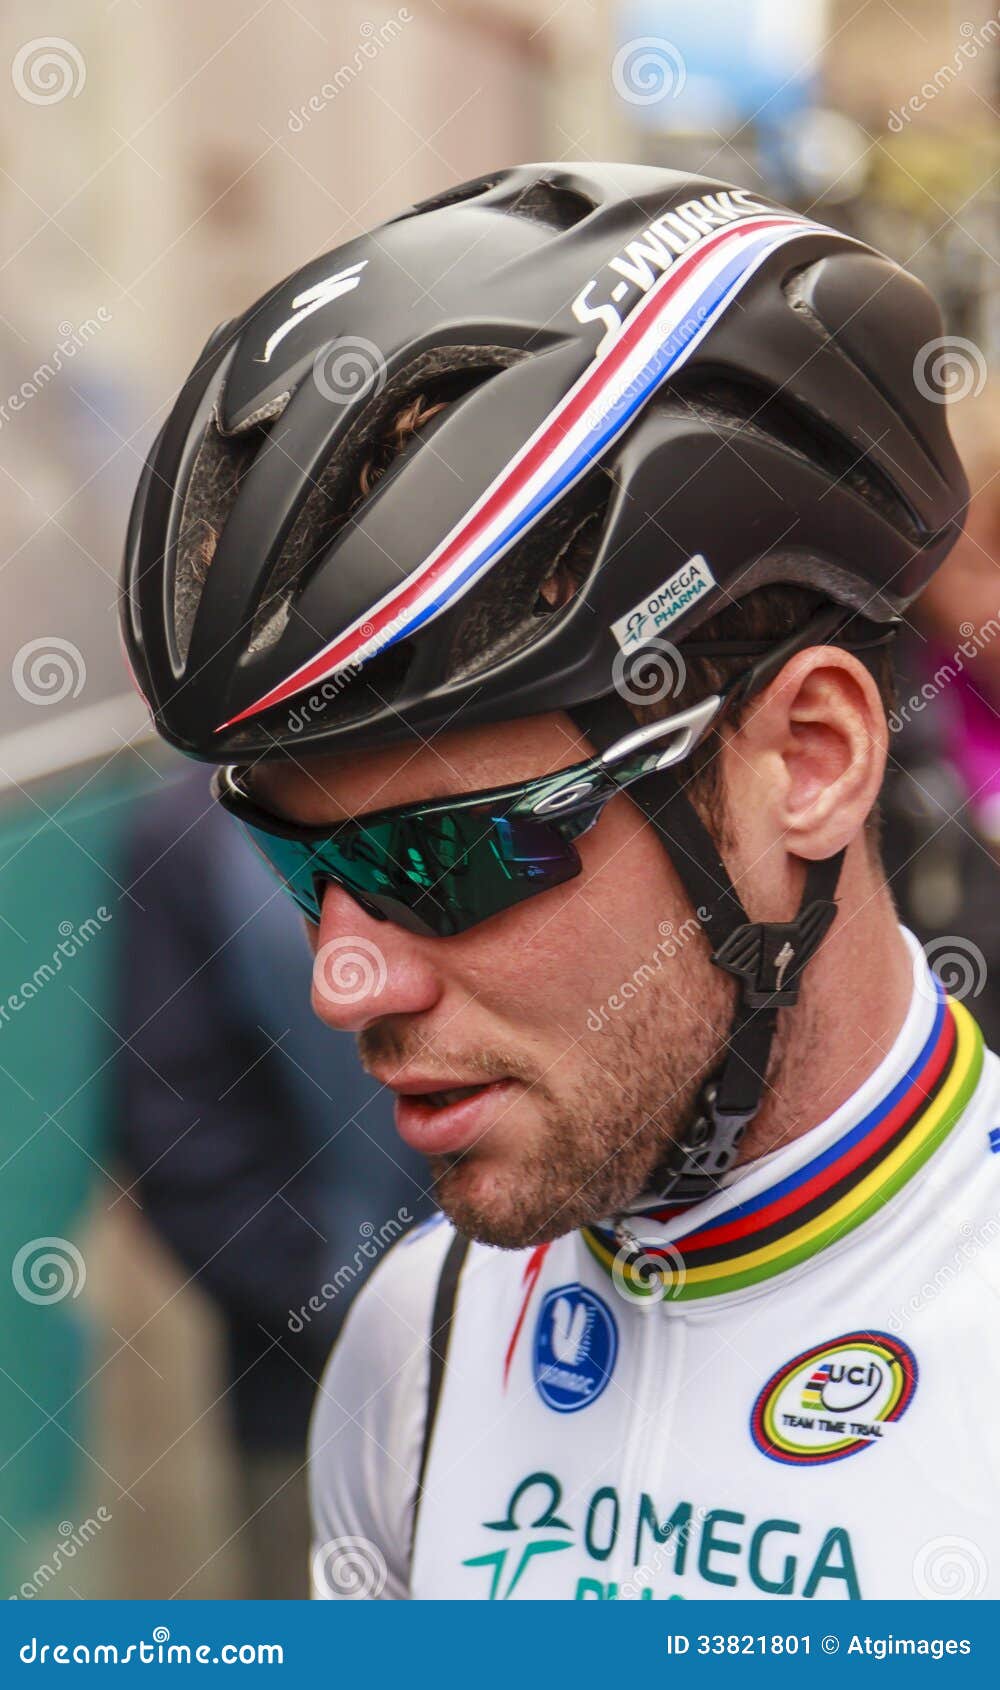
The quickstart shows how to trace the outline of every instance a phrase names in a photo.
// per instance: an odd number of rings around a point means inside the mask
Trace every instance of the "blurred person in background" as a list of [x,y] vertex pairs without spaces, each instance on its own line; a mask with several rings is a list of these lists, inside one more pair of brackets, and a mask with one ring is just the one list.
[[965,533],[914,608],[912,624],[897,652],[897,699],[889,720],[893,733],[883,809],[886,863],[902,917],[928,943],[929,953],[949,987],[976,998],[977,1016],[994,1047],[1000,1042],[1000,912],[997,900],[997,862],[1000,857],[1000,428],[990,399],[964,418],[959,437],[972,489]]
[[946,567],[931,584],[920,605],[921,623],[934,642],[929,657],[935,686],[948,698],[946,739],[949,755],[962,781],[965,799],[979,834],[996,856],[1000,854],[1000,429],[994,414],[979,416],[980,427],[972,435],[972,419],[965,420],[970,443],[963,449],[973,492],[964,533]]
[[425,1165],[393,1132],[391,1096],[365,1076],[349,1038],[332,1038],[310,1012],[301,985],[309,954],[303,932],[264,868],[209,798],[205,773],[192,770],[136,808],[125,868],[119,1027],[128,1044],[118,1066],[120,1148],[134,1179],[133,1195],[190,1277],[215,1301],[227,1342],[224,1367],[240,1485],[240,1520],[250,1568],[250,1596],[296,1598],[306,1593],[308,1528],[304,1473],[306,1427],[319,1373],[350,1303],[380,1253],[430,1210]]

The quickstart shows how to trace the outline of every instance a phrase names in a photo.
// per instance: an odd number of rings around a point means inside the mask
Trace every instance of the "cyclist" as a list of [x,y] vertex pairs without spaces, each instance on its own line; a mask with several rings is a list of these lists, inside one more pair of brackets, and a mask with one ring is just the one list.
[[891,632],[959,535],[968,490],[922,361],[941,321],[923,286],[874,250],[746,191],[653,168],[591,165],[510,168],[450,191],[313,262],[211,338],[152,451],[130,526],[124,634],[137,679],[167,740],[220,767],[214,786],[307,917],[315,954],[313,1004],[331,1026],[352,1029],[369,1072],[394,1091],[399,1134],[426,1155],[443,1217],[393,1248],[356,1303],[320,1388],[311,1452],[317,1594],[484,1598],[849,1597],[1000,1594],[1000,1479],[994,1289],[1000,1282],[997,1072],[963,1003],[947,997],[896,918],[878,854],[877,799],[887,756]]

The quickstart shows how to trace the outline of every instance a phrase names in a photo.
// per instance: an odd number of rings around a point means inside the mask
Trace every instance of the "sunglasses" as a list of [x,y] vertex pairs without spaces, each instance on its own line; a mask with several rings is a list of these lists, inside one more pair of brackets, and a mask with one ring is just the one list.
[[324,887],[330,882],[344,889],[371,915],[425,936],[450,937],[578,876],[583,865],[573,842],[594,825],[609,801],[644,776],[681,762],[705,738],[728,701],[728,688],[664,720],[635,730],[600,755],[527,783],[367,813],[329,827],[306,827],[287,822],[257,805],[247,788],[248,770],[234,765],[218,769],[212,781],[213,796],[235,817],[288,894],[312,923],[319,924]]
[[839,643],[868,663],[894,638],[897,622],[851,640],[845,636],[854,616],[839,606],[828,604],[777,645],[756,641],[686,642],[687,655],[752,657],[757,659],[714,694],[668,718],[629,732],[601,754],[550,775],[502,788],[371,812],[326,828],[292,824],[257,805],[247,787],[248,769],[235,765],[218,768],[212,782],[213,796],[236,818],[286,892],[314,925],[319,925],[324,887],[330,882],[344,889],[369,914],[424,936],[450,937],[578,876],[583,865],[573,842],[595,825],[608,801],[644,777],[686,760],[735,702],[752,699],[780,670],[789,657],[813,643]]

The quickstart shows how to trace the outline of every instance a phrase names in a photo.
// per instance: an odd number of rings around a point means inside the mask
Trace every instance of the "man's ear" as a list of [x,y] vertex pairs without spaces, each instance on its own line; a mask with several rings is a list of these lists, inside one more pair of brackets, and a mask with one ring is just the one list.
[[887,759],[888,729],[877,685],[862,663],[846,651],[827,646],[811,648],[793,658],[748,709],[738,730],[729,738],[728,788],[735,816],[756,814],[770,836],[779,836],[787,851],[805,860],[825,859],[846,846],[860,833],[878,797]]

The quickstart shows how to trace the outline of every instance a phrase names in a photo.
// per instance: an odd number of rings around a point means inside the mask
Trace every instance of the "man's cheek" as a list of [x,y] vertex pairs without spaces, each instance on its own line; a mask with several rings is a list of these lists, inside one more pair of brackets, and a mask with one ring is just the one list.
[[550,929],[522,959],[517,975],[510,981],[506,1008],[535,1048],[544,1047],[546,1064],[560,1055],[565,1047],[571,1048],[589,1004],[602,995],[603,980],[621,975],[615,956],[617,938],[604,932],[582,932],[578,925],[566,933]]

